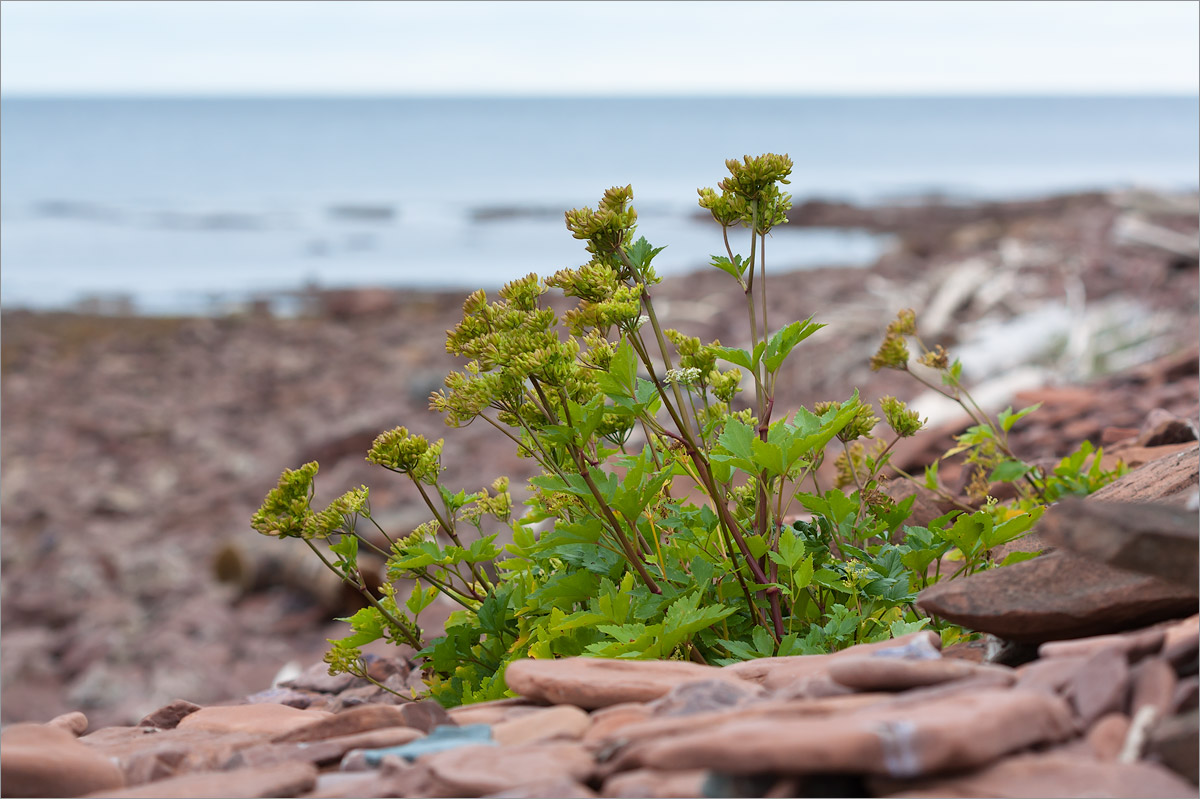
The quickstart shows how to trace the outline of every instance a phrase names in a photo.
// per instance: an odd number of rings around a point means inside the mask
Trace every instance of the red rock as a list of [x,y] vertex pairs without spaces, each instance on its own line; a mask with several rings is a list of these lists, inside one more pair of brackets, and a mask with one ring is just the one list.
[[1174,666],[1179,674],[1196,673],[1196,665],[1200,657],[1200,615],[1194,615],[1189,618],[1167,628],[1162,656]]
[[1056,657],[1042,658],[1020,666],[1016,670],[1017,677],[1016,688],[1024,690],[1039,690],[1051,693],[1064,693],[1078,672],[1084,665],[1090,655],[1061,655]]
[[652,718],[653,712],[647,704],[641,703],[623,703],[617,705],[613,705],[596,711],[591,714],[591,724],[589,728],[584,734],[583,739],[586,744],[608,737],[621,728]]
[[593,709],[629,701],[650,701],[666,694],[674,687],[687,682],[714,679],[739,679],[719,668],[681,661],[641,661],[575,657],[557,660],[518,660],[510,664],[505,671],[505,681],[510,689],[527,698],[561,704],[572,704],[585,709]]
[[517,718],[500,722],[492,727],[492,738],[503,746],[509,746],[541,742],[554,739],[564,739],[579,740],[590,725],[591,720],[587,713],[571,705],[558,705]]
[[480,796],[519,788],[529,782],[534,774],[540,780],[567,778],[582,782],[590,776],[595,766],[592,756],[578,743],[549,743],[515,746],[466,746],[421,757],[420,764],[429,770],[437,796]]
[[829,676],[836,682],[859,691],[900,691],[968,678],[985,671],[995,671],[1006,675],[1005,679],[1015,682],[1015,675],[1011,670],[996,666],[982,666],[959,660],[931,660],[915,661],[892,658],[857,657],[836,660],[829,666]]
[[1135,716],[1142,707],[1154,707],[1156,718],[1162,718],[1170,713],[1178,681],[1174,670],[1165,660],[1157,658],[1147,658],[1133,668],[1131,675],[1131,683],[1128,711],[1130,716]]
[[241,749],[263,743],[264,735],[183,729],[162,730],[146,727],[110,727],[98,730],[79,740],[118,766],[123,774],[127,785],[138,785],[194,771],[215,770],[221,768]]
[[1177,715],[1196,710],[1200,705],[1200,677],[1193,675],[1192,676],[1179,680],[1172,698],[1171,706],[1168,715]]
[[329,717],[316,720],[304,725],[276,735],[271,739],[273,743],[294,743],[314,741],[330,738],[351,735],[380,728],[405,726],[405,717],[401,708],[390,705],[364,705],[350,709]]
[[1184,715],[1165,719],[1151,729],[1146,749],[1147,758],[1157,760],[1192,783],[1192,794],[1196,793],[1195,785],[1200,781],[1200,717],[1195,710]]
[[1037,643],[1060,638],[1079,637],[1119,631],[1188,613],[1196,607],[1195,591],[1141,575],[1113,568],[1061,550],[1027,561],[936,584],[918,594],[917,605],[926,611],[948,621],[1014,641]]
[[191,799],[196,796],[214,799],[258,799],[262,797],[294,797],[312,790],[317,781],[317,768],[307,763],[289,762],[260,768],[245,768],[232,771],[187,774],[117,791],[107,791],[89,794],[92,799]]
[[202,708],[201,706],[186,700],[178,699],[146,716],[139,721],[138,726],[162,729],[174,729],[182,718]]
[[936,653],[940,650],[940,637],[935,633],[923,630],[884,642],[857,645],[831,654],[773,657],[761,658],[724,667],[723,671],[758,684],[769,690],[782,688],[803,677],[808,677],[827,672],[829,665],[836,659],[870,654],[879,650],[901,649],[912,645],[914,654],[920,651]]
[[1103,649],[1088,657],[1074,674],[1067,688],[1067,694],[1083,726],[1087,727],[1104,714],[1124,711],[1130,678],[1130,669],[1123,654],[1113,649]]
[[358,749],[376,749],[402,745],[423,737],[424,733],[410,727],[396,726],[353,734],[310,741],[260,744],[240,749],[221,765],[222,769],[270,765],[287,761],[298,761],[322,765],[340,761],[348,752]]
[[748,718],[704,726],[672,737],[637,739],[618,755],[613,769],[651,767],[671,770],[705,768],[731,774],[773,772],[781,774],[826,773],[868,773],[909,776],[932,773],[945,769],[968,769],[984,765],[1003,755],[1032,745],[1063,740],[1075,732],[1068,708],[1062,700],[1047,694],[997,689],[957,695],[926,703],[892,706],[891,702],[818,718]]
[[1138,445],[1146,447],[1155,447],[1165,445],[1186,443],[1197,440],[1197,434],[1192,423],[1188,420],[1161,408],[1154,408],[1147,416],[1139,432],[1137,440]]
[[578,781],[568,777],[560,777],[550,779],[536,780],[516,788],[486,795],[485,799],[593,799],[598,795],[589,788]]
[[1200,444],[1183,444],[1174,446],[1175,451],[1147,463],[1091,495],[1088,501],[1115,502],[1145,502],[1161,500],[1176,504],[1184,504],[1200,483]]
[[401,717],[405,726],[413,728],[427,734],[438,726],[453,725],[457,723],[447,712],[440,703],[435,700],[421,700],[414,702],[410,702],[400,705]]
[[498,700],[493,700],[456,707],[445,711],[452,722],[460,725],[475,724],[494,724],[514,717],[513,712],[516,711],[518,716],[532,709],[538,709],[546,707],[546,703],[535,703],[523,697],[515,697]]
[[1159,577],[1192,589],[1200,602],[1200,594],[1194,590],[1200,578],[1200,519],[1197,514],[1171,504],[1142,502],[1136,503],[1105,502],[1090,499],[1064,498],[1041,519],[1038,530],[1048,542],[1102,563]]
[[323,719],[332,718],[333,714],[324,711],[310,710],[301,710],[282,705],[266,704],[205,707],[186,716],[178,723],[177,729],[201,730],[219,732],[242,732],[266,735],[277,735],[303,727]]
[[767,693],[760,687],[744,681],[740,683],[728,680],[707,680],[685,683],[674,687],[665,695],[648,704],[655,715],[666,716],[679,716],[725,709],[742,705],[763,696]]
[[1041,644],[1038,648],[1038,656],[1042,658],[1089,656],[1102,649],[1114,648],[1122,652],[1130,662],[1135,662],[1148,655],[1159,653],[1166,639],[1165,627],[1153,627],[1127,633],[1096,636],[1060,641],[1052,641]]
[[642,797],[658,799],[681,799],[704,796],[704,783],[708,773],[706,769],[696,769],[676,771],[666,771],[647,768],[623,772],[610,777],[604,783],[601,796],[613,799],[636,799]]
[[1158,764],[1143,762],[1131,763],[1101,762],[1091,758],[1050,752],[1043,754],[1024,754],[1002,760],[980,771],[906,784],[892,782],[876,785],[877,789],[888,789],[876,795],[895,797],[1008,797],[1012,799],[1039,799],[1043,797],[1077,797],[1090,796],[1142,798],[1195,796],[1197,789]]
[[[1188,451],[1192,445],[1187,443],[1154,447],[1141,447],[1131,443],[1113,447],[1111,451],[1106,451],[1101,459],[1101,468],[1107,471],[1115,470],[1119,463],[1123,463],[1127,469],[1136,470],[1152,462],[1177,453]],[[1138,481],[1142,483],[1147,481]]]
[[47,723],[47,726],[54,727],[65,730],[75,736],[80,736],[87,730],[88,722],[86,715],[80,712],[70,712],[56,717]]
[[125,782],[120,770],[107,759],[76,739],[72,733],[60,727],[34,724],[16,724],[5,728],[0,734],[0,793],[5,797],[70,797],[122,787]]
[[1105,761],[1115,761],[1122,750],[1130,728],[1131,718],[1123,713],[1115,712],[1106,715],[1098,719],[1087,732],[1086,741],[1091,750],[1098,759]]

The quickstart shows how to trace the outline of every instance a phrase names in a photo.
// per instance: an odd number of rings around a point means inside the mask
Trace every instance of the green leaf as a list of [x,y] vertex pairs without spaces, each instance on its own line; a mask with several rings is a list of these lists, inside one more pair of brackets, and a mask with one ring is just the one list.
[[924,486],[928,489],[936,492],[939,488],[938,472],[940,461],[936,460],[933,463],[925,467],[924,480]]
[[1041,555],[1041,550],[1032,552],[1015,551],[1008,554],[1000,563],[1001,566],[1007,566],[1032,559]]
[[434,601],[437,596],[438,592],[436,588],[432,586],[422,590],[419,582],[414,584],[413,589],[408,599],[404,604],[414,618]]
[[769,340],[765,349],[763,361],[769,373],[776,371],[796,345],[824,327],[824,324],[813,323],[811,316],[807,320],[793,322],[776,332]]
[[1033,467],[1018,460],[1014,460],[1010,459],[1002,462],[995,467],[988,478],[990,482],[1011,482],[1018,479],[1028,473]]
[[754,362],[750,353],[743,349],[718,346],[719,347],[712,347],[718,358],[744,368],[749,371],[753,371],[754,367]]
[[1015,423],[1025,416],[1036,411],[1041,407],[1042,403],[1040,402],[1032,406],[1025,408],[1014,414],[1012,410],[1011,406],[998,414],[998,419],[1004,432],[1009,432],[1015,424]]

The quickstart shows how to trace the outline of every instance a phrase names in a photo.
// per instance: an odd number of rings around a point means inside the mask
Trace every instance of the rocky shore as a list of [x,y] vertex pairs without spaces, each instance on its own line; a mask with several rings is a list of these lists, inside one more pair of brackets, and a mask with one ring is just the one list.
[[[472,490],[505,473],[518,482],[532,474],[503,438],[481,429],[448,430],[424,406],[454,362],[443,352],[444,333],[459,317],[462,294],[361,290],[313,294],[298,318],[274,318],[265,307],[218,319],[149,319],[7,312],[3,315],[1,497],[4,531],[0,653],[5,795],[77,795],[110,789],[123,796],[588,795],[1081,795],[1101,784],[1113,795],[1195,795],[1197,602],[1194,576],[1113,569],[1158,540],[1159,563],[1179,566],[1178,551],[1195,551],[1197,380],[1196,198],[1125,193],[974,208],[863,209],[799,207],[793,224],[849,225],[893,232],[898,247],[869,269],[825,269],[770,276],[772,321],[816,316],[827,324],[780,382],[782,404],[889,393],[917,402],[934,427],[902,454],[909,469],[927,463],[963,425],[895,373],[871,373],[866,363],[896,310],[915,308],[924,339],[962,356],[980,399],[996,407],[1044,402],[1013,440],[1027,461],[1061,457],[1087,439],[1138,468],[1093,503],[1166,502],[1161,530],[1135,512],[1104,552],[1086,550],[1084,535],[1052,513],[1035,535],[1056,552],[979,577],[1000,581],[980,588],[957,580],[923,601],[930,610],[996,636],[996,651],[940,651],[928,636],[894,643],[885,657],[854,649],[830,659],[757,661],[699,675],[676,664],[529,663],[508,678],[519,699],[443,713],[426,703],[395,706],[370,686],[320,676],[321,665],[272,689],[285,664],[316,665],[352,601],[301,553],[250,532],[247,519],[283,468],[318,459],[325,498],[365,482],[383,526],[400,530],[425,520],[408,488],[362,460],[374,435],[397,424],[446,441],[447,483]],[[665,281],[655,298],[666,324],[737,347],[742,302],[717,270]],[[381,679],[410,685],[409,652],[373,650]],[[414,757],[353,752],[444,741],[474,745]],[[67,764],[80,783],[47,783],[48,763]],[[1171,753],[1191,747],[1190,765]]]

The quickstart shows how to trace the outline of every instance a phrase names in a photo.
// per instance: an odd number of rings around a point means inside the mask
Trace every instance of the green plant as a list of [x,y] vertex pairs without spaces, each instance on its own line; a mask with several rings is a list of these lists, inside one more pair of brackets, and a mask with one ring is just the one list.
[[[540,280],[533,274],[505,285],[493,302],[480,290],[466,298],[462,322],[447,335],[447,350],[469,360],[430,401],[452,427],[483,420],[541,467],[523,514],[514,513],[506,479],[473,494],[441,485],[441,445],[399,428],[380,434],[367,458],[411,480],[432,518],[403,537],[392,538],[374,522],[365,486],[349,491],[320,512],[311,506],[316,463],[285,472],[251,523],[262,534],[298,538],[367,599],[368,606],[348,619],[352,634],[331,644],[329,668],[366,676],[359,648],[379,638],[418,649],[431,694],[448,706],[504,696],[503,669],[514,658],[586,655],[626,658],[682,658],[720,664],[755,656],[814,653],[909,632],[933,623],[912,605],[917,591],[940,577],[940,560],[957,548],[974,568],[988,565],[975,555],[1028,529],[1036,515],[1022,510],[998,523],[995,513],[944,518],[926,528],[904,527],[913,499],[897,504],[885,494],[880,474],[896,441],[919,431],[922,422],[894,397],[880,402],[892,439],[868,456],[857,440],[870,437],[879,419],[859,397],[780,414],[774,402],[777,375],[795,347],[824,327],[809,318],[770,329],[767,313],[766,241],[772,227],[787,220],[790,158],[771,154],[726,162],[731,174],[714,189],[700,189],[700,202],[721,226],[725,251],[711,260],[745,296],[747,325],[745,349],[704,342],[663,326],[655,312],[653,259],[662,251],[635,235],[631,188],[610,188],[595,207],[566,212],[567,227],[592,256],[586,264]],[[440,637],[426,640],[419,615],[440,593],[459,604]],[[362,547],[386,558],[388,581],[373,593],[356,561]],[[838,486],[822,491],[815,473],[835,437],[840,445]],[[540,300],[550,287],[577,301],[561,318]],[[741,229],[748,238],[746,255],[733,251],[730,233]],[[735,409],[736,397],[747,379],[754,395],[747,408]],[[812,513],[812,521],[788,523],[798,504]],[[406,600],[396,594],[402,582],[412,583]],[[497,543],[506,526],[512,543]],[[816,492],[798,490],[808,480]]]

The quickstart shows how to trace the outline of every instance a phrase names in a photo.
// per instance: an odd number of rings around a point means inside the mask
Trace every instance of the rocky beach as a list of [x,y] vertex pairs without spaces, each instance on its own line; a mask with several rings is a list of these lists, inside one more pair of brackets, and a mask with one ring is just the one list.
[[[507,672],[513,699],[446,710],[430,701],[404,703],[357,677],[326,675],[321,655],[357,602],[298,542],[267,539],[252,532],[248,519],[284,469],[319,460],[321,500],[366,483],[380,525],[403,533],[427,518],[412,487],[363,460],[377,433],[399,425],[445,443],[445,484],[473,491],[506,474],[518,488],[533,472],[507,439],[482,425],[450,430],[426,405],[455,362],[444,350],[445,332],[459,321],[465,292],[417,292],[384,288],[299,293],[299,314],[278,316],[269,300],[214,319],[5,311],[2,318],[0,698],[4,796],[1197,796],[1197,487],[1200,468],[1198,197],[1125,191],[979,204],[927,201],[871,207],[816,201],[794,207],[789,227],[845,228],[890,234],[895,246],[872,266],[769,274],[772,322],[814,317],[829,326],[801,346],[781,377],[776,401],[786,407],[848,397],[855,388],[871,403],[887,393],[910,401],[931,427],[897,450],[895,464],[911,473],[934,460],[969,423],[897,372],[872,372],[868,362],[896,311],[913,308],[924,340],[962,358],[972,391],[990,411],[1043,403],[1013,431],[1013,448],[1026,462],[1048,464],[1089,441],[1131,471],[1088,499],[1060,503],[1020,545],[1045,554],[1019,564],[936,585],[917,602],[924,610],[989,635],[947,649],[928,631],[823,656],[766,658],[721,668],[678,662],[522,661]],[[666,326],[737,347],[744,299],[723,273],[711,268],[657,285],[654,299]],[[410,650],[369,646],[375,679],[397,688],[420,688]]]

